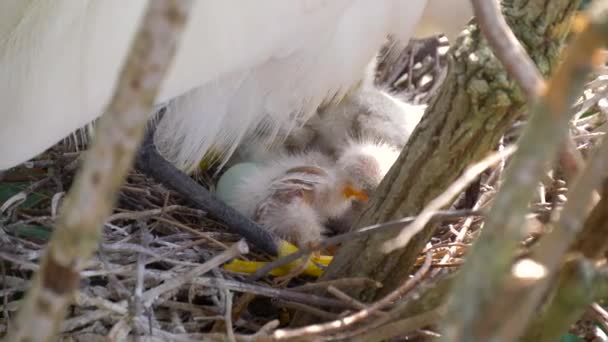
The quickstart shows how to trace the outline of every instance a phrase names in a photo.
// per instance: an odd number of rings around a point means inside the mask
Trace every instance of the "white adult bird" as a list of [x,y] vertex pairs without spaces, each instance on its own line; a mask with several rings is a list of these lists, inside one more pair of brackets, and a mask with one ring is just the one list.
[[424,113],[427,105],[414,105],[405,102],[372,84],[363,84],[354,90],[340,102],[320,108],[317,112],[303,127],[293,130],[287,140],[287,145],[293,150],[300,150],[313,147],[329,154],[334,155],[344,148],[353,138],[363,141],[372,141],[389,145],[399,149],[403,148]]
[[[439,25],[447,24],[449,28],[460,27],[470,18],[469,0],[313,0],[221,1],[199,0],[195,4],[172,67],[163,85],[158,104],[170,102],[167,112],[157,132],[156,144],[166,157],[182,170],[193,171],[204,154],[213,146],[229,154],[245,134],[262,123],[274,128],[295,126],[313,113],[319,105],[338,94],[343,94],[362,78],[364,69],[389,34],[406,43],[412,35],[428,1],[431,11],[424,12],[425,20],[434,24],[423,33],[444,31]],[[112,94],[113,88],[146,4],[147,0],[2,0],[0,7],[0,169],[9,168],[32,157],[101,115]],[[454,8],[467,9],[464,14]]]
[[[262,130],[255,131],[252,136],[247,136],[245,140],[238,148],[234,156],[227,164],[231,165],[242,161],[253,161],[266,159],[278,153],[300,153],[309,150],[317,150],[335,158],[354,141],[363,142],[368,146],[387,148],[392,147],[401,151],[423,115],[427,104],[414,105],[401,100],[374,83],[377,70],[377,63],[376,58],[367,66],[363,80],[357,86],[353,87],[345,97],[339,101],[329,103],[319,107],[309,120],[301,126],[288,131],[270,132]],[[279,138],[274,141],[268,136],[274,134]]]
[[[469,0],[278,0],[253,1],[231,0],[198,0],[194,4],[172,66],[163,84],[157,102],[168,106],[156,132],[155,143],[162,154],[179,169],[190,173],[196,169],[199,161],[212,147],[227,159],[243,137],[255,129],[265,126],[271,131],[294,127],[304,122],[321,104],[340,97],[361,79],[366,66],[389,35],[404,43],[409,40],[428,3],[445,3],[435,12],[425,14],[429,17],[444,18],[434,23],[464,23],[471,16],[454,17],[453,7],[470,8]],[[1,0],[0,6],[0,170],[12,167],[36,155],[102,114],[110,99],[120,71],[147,4],[147,0]],[[435,32],[445,31],[439,26]]]

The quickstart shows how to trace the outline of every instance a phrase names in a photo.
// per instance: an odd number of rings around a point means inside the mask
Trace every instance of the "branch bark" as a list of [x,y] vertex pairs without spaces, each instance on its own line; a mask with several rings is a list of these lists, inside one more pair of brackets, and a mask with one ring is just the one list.
[[566,261],[556,281],[555,291],[546,297],[549,298],[541,313],[532,320],[527,330],[520,340],[526,342],[544,342],[557,341],[584,313],[592,302],[601,298],[605,298],[608,284],[606,269],[597,270],[591,261],[581,258],[580,254]]
[[[444,84],[431,102],[421,122],[414,132],[400,157],[383,182],[357,224],[362,227],[379,222],[383,222],[418,213],[429,201],[437,196],[462,173],[466,166],[482,158],[495,147],[500,138],[520,114],[524,106],[524,96],[514,82],[508,79],[506,71],[494,56],[476,25],[470,25],[451,50],[450,68]],[[385,286],[379,290],[374,289],[353,294],[364,300],[372,300],[395,288],[407,278],[418,255],[434,231],[434,227],[428,225],[423,231],[415,236],[406,247],[388,254],[379,253],[383,244],[394,237],[395,233],[379,234],[351,242],[342,247],[322,279],[333,279],[350,276],[365,276],[382,282]],[[522,41],[543,74],[549,73],[556,63],[568,26],[564,27],[576,11],[579,0],[556,0],[549,3],[541,0],[511,0],[503,1],[505,17],[512,25],[516,34]],[[306,320],[298,320],[295,324],[300,324]]]
[[41,260],[41,268],[32,280],[32,284],[8,337],[12,341],[39,341],[52,340],[60,328],[66,309],[79,285],[79,274],[97,247],[105,219],[110,214],[116,200],[118,191],[128,170],[132,165],[137,148],[142,137],[147,119],[153,108],[154,101],[174,54],[177,42],[189,13],[191,1],[159,0],[151,1],[122,72],[115,92],[106,114],[101,119],[93,145],[86,155],[84,163],[73,184],[71,191],[66,198],[46,253]]
[[[505,292],[513,293],[504,281],[509,274],[514,253],[522,235],[521,229],[528,204],[534,193],[534,188],[550,164],[556,157],[559,148],[567,136],[572,105],[581,92],[588,74],[598,62],[596,56],[608,37],[608,11],[596,5],[595,11],[600,15],[594,15],[578,38],[567,48],[565,60],[549,83],[546,91],[533,107],[530,121],[519,142],[519,147],[505,176],[505,181],[486,220],[483,233],[468,257],[459,277],[455,283],[446,320],[443,339],[453,341],[484,341],[489,339],[510,340],[518,337],[528,321],[521,321],[531,314],[548,284],[548,278],[541,279],[535,288],[521,289],[528,300],[515,301],[521,305],[516,308],[512,299],[521,297],[510,295],[506,297]],[[562,222],[543,241],[556,248],[543,248],[539,257],[541,267],[545,267],[549,275],[553,275],[566,249],[563,244],[571,240],[588,208],[589,197],[597,185],[597,173],[605,163],[603,159],[595,158],[587,169],[591,174],[580,178],[588,178],[573,187],[574,194],[562,214]]]

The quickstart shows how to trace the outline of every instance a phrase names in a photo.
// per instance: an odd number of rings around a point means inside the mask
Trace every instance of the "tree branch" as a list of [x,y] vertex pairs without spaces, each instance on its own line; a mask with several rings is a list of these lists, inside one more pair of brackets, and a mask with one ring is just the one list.
[[[546,83],[534,63],[509,27],[502,14],[497,0],[471,0],[478,24],[494,53],[507,70],[509,75],[516,81],[530,101],[534,101],[545,91]],[[570,135],[560,151],[559,163],[568,181],[573,181],[578,174],[584,167],[584,161]],[[594,195],[596,203],[599,199],[599,195]]]
[[495,335],[504,321],[488,313],[494,313],[492,307],[496,307],[494,301],[500,293],[505,277],[509,272],[513,255],[521,238],[521,230],[528,204],[533,195],[536,185],[557,153],[558,148],[567,136],[571,106],[580,93],[588,74],[596,64],[598,49],[604,44],[608,31],[608,25],[604,25],[603,20],[608,18],[606,11],[595,8],[602,15],[596,15],[579,36],[567,49],[565,60],[548,85],[546,92],[542,94],[532,109],[531,119],[519,142],[519,146],[505,175],[505,179],[502,189],[497,196],[485,224],[483,233],[471,252],[455,284],[446,318],[443,339],[453,341],[463,340],[472,341],[484,341]]
[[93,145],[86,155],[83,166],[78,174],[66,199],[47,251],[41,261],[41,268],[32,281],[31,288],[25,299],[13,328],[9,333],[8,340],[33,341],[51,340],[58,333],[66,308],[79,284],[79,273],[97,247],[105,219],[110,214],[127,171],[131,166],[149,114],[152,110],[154,101],[174,54],[177,41],[186,21],[192,1],[179,1],[159,0],[150,2],[126,63],[121,73],[118,84],[106,114],[101,119]]
[[[495,57],[473,23],[458,39],[449,52],[450,67],[444,83],[430,103],[422,120],[413,133],[401,155],[382,183],[357,223],[357,228],[416,214],[460,175],[467,166],[480,160],[496,147],[499,140],[520,115],[525,103],[517,85],[509,79],[504,68]],[[369,301],[380,297],[398,286],[409,276],[416,259],[435,230],[435,225],[429,225],[414,237],[406,247],[388,254],[378,253],[384,243],[396,236],[395,231],[371,235],[348,243],[341,247],[324,276],[323,280],[357,276],[369,277],[385,284],[382,289],[355,290],[349,293],[364,301]],[[549,6],[545,0],[509,0],[509,6],[504,7],[508,18],[517,18],[518,25],[514,27],[518,37],[523,39],[534,58],[542,62],[542,73],[550,72],[557,61],[567,30],[556,29],[575,13],[577,0],[552,0]],[[293,324],[302,324],[307,321],[302,319]]]
[[480,29],[484,35],[496,56],[504,65],[509,75],[515,79],[524,92],[529,98],[533,98],[544,90],[545,84],[542,76],[533,62],[529,57],[526,51],[509,27],[501,12],[499,4],[497,0],[471,0],[476,20]]

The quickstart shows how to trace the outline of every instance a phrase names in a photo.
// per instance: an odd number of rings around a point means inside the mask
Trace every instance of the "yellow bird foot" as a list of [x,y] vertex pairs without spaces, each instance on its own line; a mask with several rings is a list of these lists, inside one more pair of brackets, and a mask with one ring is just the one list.
[[[331,262],[333,258],[332,256],[322,255],[318,253],[313,253],[306,267],[302,273],[314,277],[319,277]],[[236,259],[226,264],[222,267],[230,272],[252,274],[269,262],[252,261],[248,261],[240,259]],[[270,275],[275,276],[283,276],[288,275],[292,271],[299,266],[299,262],[303,259],[301,258],[290,263],[276,268],[269,272]],[[285,241],[280,241],[278,258],[279,258],[289,255],[298,251],[298,248],[294,245]]]

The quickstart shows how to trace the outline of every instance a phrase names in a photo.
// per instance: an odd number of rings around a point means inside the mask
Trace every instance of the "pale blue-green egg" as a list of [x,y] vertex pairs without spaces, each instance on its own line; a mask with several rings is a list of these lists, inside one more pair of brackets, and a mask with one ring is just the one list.
[[217,184],[216,189],[216,196],[223,201],[227,203],[231,203],[231,196],[234,195],[237,184],[243,179],[247,177],[254,172],[257,167],[256,163],[247,162],[236,164],[228,169],[220,178]]

